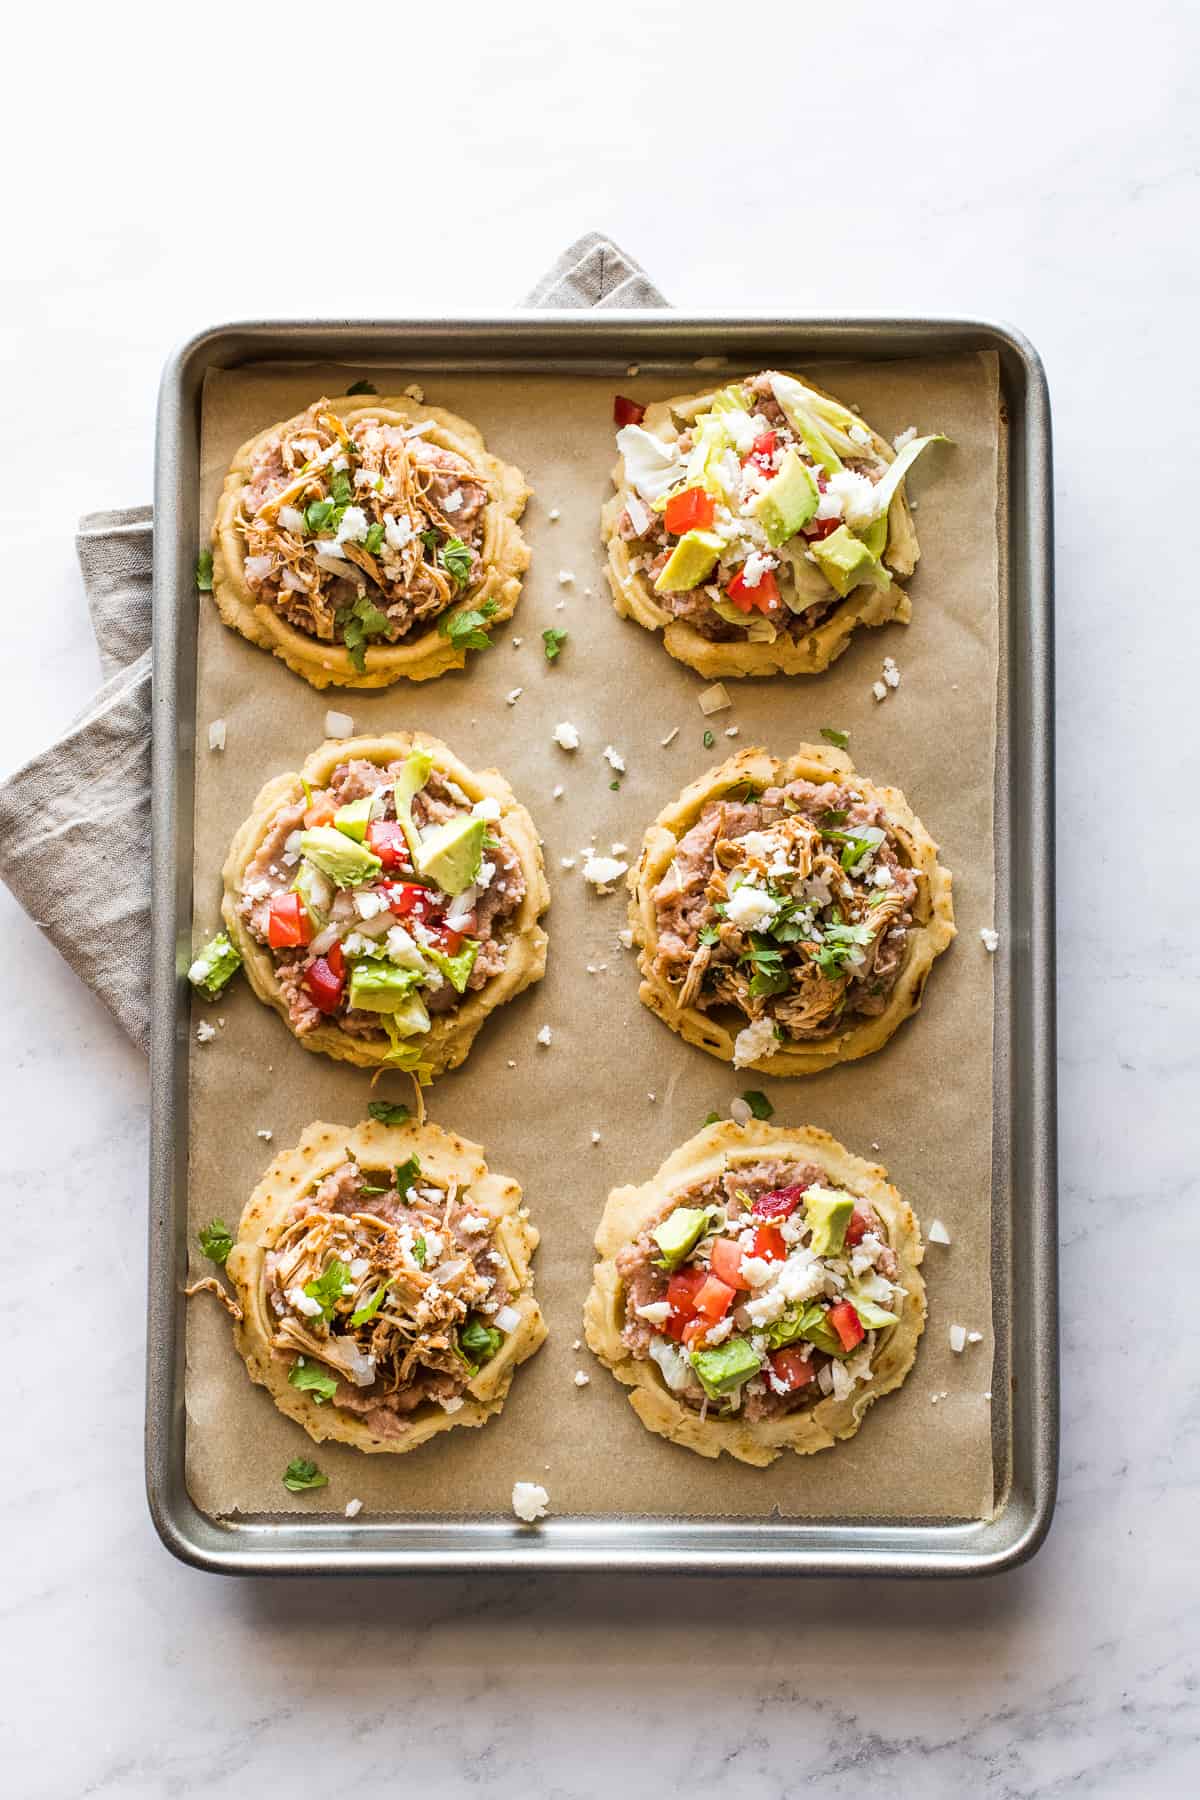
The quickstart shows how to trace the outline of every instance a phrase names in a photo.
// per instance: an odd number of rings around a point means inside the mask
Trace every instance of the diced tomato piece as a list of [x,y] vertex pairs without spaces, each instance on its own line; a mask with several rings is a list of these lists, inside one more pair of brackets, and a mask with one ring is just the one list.
[[803,535],[810,540],[820,541],[829,536],[841,526],[842,520],[836,517],[822,519],[814,518],[803,529]]
[[693,1310],[699,1316],[705,1318],[711,1323],[715,1323],[725,1315],[736,1295],[736,1288],[710,1274],[696,1293],[692,1301]]
[[708,1278],[704,1270],[688,1267],[679,1270],[670,1276],[665,1296],[672,1310],[671,1315],[662,1328],[666,1334],[678,1341],[682,1338],[684,1328],[695,1316],[694,1297]]
[[727,1238],[715,1238],[712,1244],[710,1256],[710,1272],[721,1281],[736,1289],[745,1286],[741,1273],[742,1252],[734,1240]]
[[294,891],[275,895],[271,899],[268,916],[268,944],[276,948],[308,945],[313,935],[311,924],[299,894]]
[[704,1337],[712,1327],[713,1322],[706,1317],[696,1315],[683,1324],[679,1333],[679,1340],[686,1346],[690,1346],[698,1340]]
[[430,927],[429,934],[436,947],[448,956],[455,956],[461,948],[466,934],[465,930],[455,930],[442,923]]
[[748,613],[755,608],[766,615],[779,609],[780,597],[776,579],[772,571],[763,571],[756,586],[749,586],[744,580],[743,571],[739,570],[730,583],[726,591],[727,597],[740,611]]
[[846,1300],[830,1308],[827,1315],[828,1323],[836,1334],[844,1350],[849,1351],[865,1338],[865,1330],[853,1305]]
[[848,1246],[853,1247],[859,1244],[868,1230],[872,1228],[873,1221],[871,1216],[864,1210],[856,1206],[846,1229],[844,1242]]
[[756,1217],[774,1219],[784,1218],[794,1212],[810,1183],[803,1182],[762,1194],[752,1202],[752,1211]]
[[673,496],[668,502],[664,514],[664,521],[667,531],[675,535],[682,535],[690,529],[706,529],[712,524],[715,517],[715,499],[703,487],[693,487]]
[[302,979],[303,985],[309,996],[320,1012],[327,1015],[336,1011],[344,992],[346,979],[344,961],[340,952],[340,946],[336,946],[341,967],[340,972],[333,967],[332,957],[317,957],[305,971]]
[[345,960],[341,941],[337,940],[330,947],[325,956],[326,961],[335,975],[340,978],[344,978],[346,973]]
[[805,1386],[815,1379],[817,1371],[811,1355],[806,1356],[799,1347],[789,1346],[774,1353],[769,1359],[772,1370],[778,1382],[784,1385],[790,1393]]
[[377,856],[385,869],[411,868],[411,860],[407,840],[399,823],[391,820],[378,820],[369,822],[366,833],[367,847]]
[[382,895],[389,909],[399,917],[413,917],[424,922],[440,912],[440,904],[428,889],[419,884],[392,880],[383,880],[378,883],[376,891]]
[[770,476],[774,474],[773,459],[778,442],[776,433],[771,429],[760,434],[754,441],[750,453],[743,461],[754,464],[764,475]]
[[613,405],[613,421],[619,426],[630,424],[640,424],[644,418],[647,407],[621,395],[615,395]]
[[327,798],[321,798],[306,809],[303,822],[306,829],[312,829],[319,826],[331,824],[337,811],[336,803]]
[[765,1222],[756,1228],[750,1255],[768,1261],[778,1261],[785,1260],[788,1254],[786,1242],[777,1226]]

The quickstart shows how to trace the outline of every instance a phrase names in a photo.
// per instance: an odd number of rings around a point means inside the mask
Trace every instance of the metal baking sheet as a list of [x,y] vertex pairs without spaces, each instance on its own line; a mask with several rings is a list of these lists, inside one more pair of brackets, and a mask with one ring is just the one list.
[[[234,1573],[402,1572],[614,1569],[744,1573],[975,1574],[1011,1567],[1034,1552],[1050,1524],[1057,1466],[1056,1208],[1054,992],[1050,422],[1045,380],[1035,352],[1018,333],[985,320],[776,320],[610,312],[434,322],[234,325],[203,334],[175,353],[164,374],[160,398],[156,476],[153,1034],[147,1477],[151,1515],[168,1549],[194,1566]],[[996,1510],[987,1521],[921,1522],[550,1518],[533,1534],[507,1519],[209,1519],[193,1505],[184,1482],[184,1360],[182,1280],[186,1267],[188,995],[184,978],[192,939],[192,818],[195,734],[195,640],[199,601],[192,578],[199,520],[200,393],[206,371],[245,363],[343,361],[402,364],[431,378],[450,371],[593,375],[616,383],[630,361],[663,368],[717,355],[740,367],[846,358],[885,360],[975,350],[997,353],[1008,429],[1006,581],[1001,637],[996,808],[996,922],[1009,944],[1004,992],[997,986],[992,1215]]]

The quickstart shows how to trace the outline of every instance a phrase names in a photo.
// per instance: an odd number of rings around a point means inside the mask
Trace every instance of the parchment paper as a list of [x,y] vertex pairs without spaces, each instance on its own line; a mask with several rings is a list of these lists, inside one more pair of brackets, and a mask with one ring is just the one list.
[[[519,1179],[542,1237],[535,1275],[551,1338],[517,1375],[503,1414],[482,1429],[447,1433],[408,1456],[372,1455],[310,1442],[245,1375],[223,1311],[208,1297],[188,1303],[187,1480],[207,1514],[337,1510],[358,1496],[369,1513],[507,1514],[514,1479],[544,1482],[556,1514],[973,1518],[992,1511],[990,1231],[993,965],[978,935],[992,920],[1000,425],[995,358],[973,354],[919,362],[809,367],[809,373],[890,437],[912,424],[954,440],[927,453],[909,483],[924,557],[912,582],[913,624],[861,632],[833,670],[816,678],[729,682],[733,710],[705,719],[696,700],[705,683],[610,606],[597,524],[612,465],[611,378],[369,371],[383,395],[420,380],[428,398],[478,423],[491,449],[524,468],[535,491],[523,524],[534,555],[516,617],[463,673],[371,694],[316,693],[275,659],[222,627],[212,604],[202,602],[199,636],[195,869],[197,943],[216,926],[225,848],[265,778],[298,765],[323,738],[326,708],[348,711],[360,732],[420,726],[441,736],[474,767],[496,765],[508,776],[542,832],[553,897],[547,979],[494,1016],[462,1069],[427,1092],[429,1116],[484,1145],[490,1166]],[[703,1460],[644,1431],[615,1380],[579,1346],[596,1223],[610,1186],[640,1179],[745,1087],[765,1087],[781,1123],[815,1123],[885,1166],[924,1224],[943,1218],[953,1243],[926,1251],[929,1323],[906,1387],[873,1406],[855,1439],[814,1457],[784,1456],[767,1471]],[[735,749],[759,743],[782,754],[826,725],[847,729],[858,770],[904,790],[952,868],[959,939],[934,967],[922,1009],[879,1054],[821,1076],[775,1083],[733,1070],[680,1040],[638,1003],[634,957],[619,945],[626,895],[599,897],[559,861],[590,843],[627,845],[632,863],[645,826],[685,783]],[[271,1011],[238,982],[215,1010],[196,1003],[194,1018],[224,1019],[215,1042],[191,1046],[191,1233],[216,1214],[233,1224],[276,1147],[290,1146],[313,1118],[356,1123],[371,1097],[409,1097],[394,1073],[371,1092],[368,1076],[302,1050]],[[232,453],[253,432],[349,385],[362,369],[273,367],[212,373],[203,394],[202,517],[207,524]],[[696,389],[706,380],[690,367],[616,383],[644,401]],[[328,1489],[292,1497],[279,1478],[293,1456],[313,1456],[330,1478]],[[881,705],[870,691],[890,653],[902,683]],[[557,663],[545,662],[540,632],[551,624],[571,634]],[[551,741],[558,720],[576,723],[583,745],[568,755]],[[948,1349],[952,1321],[984,1334],[962,1356]],[[207,751],[207,725],[227,720],[226,751]],[[619,788],[602,751],[612,743],[628,764]]]

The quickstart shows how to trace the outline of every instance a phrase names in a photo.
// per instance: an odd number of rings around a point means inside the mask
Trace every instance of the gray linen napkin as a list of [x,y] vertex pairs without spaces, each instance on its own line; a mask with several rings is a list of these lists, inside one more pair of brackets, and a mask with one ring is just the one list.
[[[150,800],[152,570],[153,527],[149,506],[86,515],[79,524],[75,543],[105,681],[90,705],[61,738],[0,784],[0,878],[84,982],[104,1001],[124,1030],[145,1050],[149,1043],[150,868],[145,846]],[[662,307],[667,303],[637,263],[603,235],[591,232],[572,243],[523,303],[536,308]]]

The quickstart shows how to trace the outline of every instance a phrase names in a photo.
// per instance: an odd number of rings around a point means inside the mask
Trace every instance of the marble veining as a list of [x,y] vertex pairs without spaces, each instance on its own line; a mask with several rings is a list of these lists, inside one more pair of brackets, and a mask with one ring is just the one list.
[[[343,168],[330,143],[386,167],[386,144],[322,121],[297,194],[285,135],[271,132],[266,181],[248,151],[263,139],[261,72],[231,55],[180,94],[179,65],[196,68],[196,21],[164,12],[116,45],[96,14],[64,60],[45,11],[21,21],[24,74],[5,103],[6,166],[39,172],[9,185],[8,428],[3,437],[0,771],[12,768],[85,703],[98,671],[69,541],[77,513],[149,495],[155,381],[170,344],[221,317],[507,307],[576,232],[600,224],[629,245],[679,306],[994,314],[1018,322],[1046,357],[1056,414],[1064,1424],[1061,1504],[1048,1544],[1028,1568],[985,1584],[468,1580],[401,1584],[219,1581],[176,1566],[157,1543],[143,1503],[141,1466],[146,1106],[142,1061],[1,890],[8,1001],[0,1017],[0,1111],[6,1146],[7,1447],[3,1508],[4,1790],[27,1800],[397,1791],[589,1800],[601,1793],[946,1797],[1185,1796],[1200,1789],[1195,1511],[1200,1455],[1194,1349],[1199,1165],[1195,674],[1198,633],[1187,482],[1198,458],[1196,10],[1165,0],[1128,10],[1075,0],[1005,19],[946,0],[915,0],[903,9],[759,7],[727,62],[710,56],[731,18],[708,0],[590,16],[586,45],[564,9],[536,0],[514,11],[469,7],[447,44],[444,20],[395,13],[369,65],[438,69],[445,79],[405,84],[407,124],[439,138],[433,174],[415,189],[362,188],[373,254],[349,243]],[[311,88],[311,36],[280,39],[272,93]],[[753,51],[768,14],[779,45],[761,74]],[[260,221],[283,211],[285,247],[266,250]],[[662,97],[664,81],[692,97],[687,119]],[[323,85],[344,112],[351,89]]]

